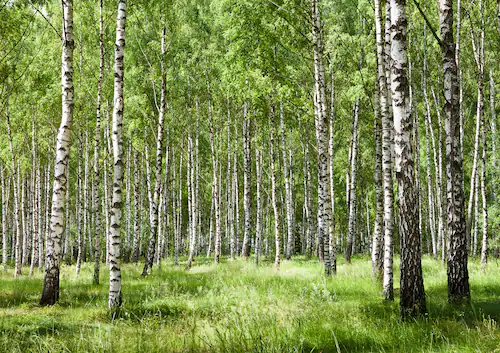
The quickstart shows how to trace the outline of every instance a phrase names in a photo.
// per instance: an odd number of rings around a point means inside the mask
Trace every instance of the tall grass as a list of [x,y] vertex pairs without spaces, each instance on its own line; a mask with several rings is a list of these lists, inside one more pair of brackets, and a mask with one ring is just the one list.
[[370,276],[370,261],[365,258],[356,258],[350,266],[340,263],[338,276],[330,279],[324,279],[322,266],[315,261],[299,257],[291,261],[285,261],[278,272],[268,262],[256,267],[250,262],[225,260],[218,267],[209,259],[198,259],[197,264],[188,272],[167,262],[147,278],[140,277],[142,266],[124,265],[122,270],[124,305],[120,312],[109,312],[107,308],[107,271],[102,271],[100,286],[92,285],[92,264],[85,264],[77,279],[73,266],[62,267],[60,302],[52,307],[38,307],[44,274],[36,273],[33,278],[23,277],[14,281],[12,271],[0,274],[0,352],[340,352],[500,352],[500,331],[497,326],[500,315],[500,283],[497,263],[490,263],[486,273],[482,273],[477,262],[469,264],[473,303],[464,307],[452,307],[447,304],[446,270],[440,263],[427,258],[422,261],[429,316],[414,322],[400,322],[398,300],[393,303],[382,302],[380,286]]

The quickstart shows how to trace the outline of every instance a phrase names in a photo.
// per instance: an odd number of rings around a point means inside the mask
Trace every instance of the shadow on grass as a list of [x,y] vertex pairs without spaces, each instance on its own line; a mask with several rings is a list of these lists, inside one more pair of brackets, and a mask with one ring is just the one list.
[[[429,315],[419,320],[426,320],[430,319],[436,321],[444,320],[453,321],[464,321],[467,325],[474,326],[482,321],[486,318],[500,321],[500,297],[497,295],[492,297],[492,293],[500,293],[500,284],[498,285],[486,285],[471,289],[471,293],[472,299],[470,304],[457,305],[448,303],[448,297],[447,286],[431,286],[426,289],[426,299],[428,314]],[[363,312],[367,318],[380,318],[399,317],[399,301],[394,302],[382,302],[365,304],[361,307]]]
[[19,306],[25,304],[38,304],[40,297],[41,293],[36,292],[36,293],[29,291],[25,291],[19,290],[21,291],[14,291],[14,293],[6,292],[0,292],[0,308],[10,308]]

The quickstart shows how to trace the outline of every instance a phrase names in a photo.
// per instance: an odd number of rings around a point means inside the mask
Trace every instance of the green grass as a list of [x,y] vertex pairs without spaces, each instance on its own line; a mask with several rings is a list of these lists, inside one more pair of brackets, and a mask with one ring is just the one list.
[[447,304],[446,269],[438,262],[425,257],[423,266],[429,316],[414,322],[400,322],[398,298],[395,303],[382,302],[380,286],[370,277],[371,265],[367,258],[355,258],[352,265],[339,264],[337,277],[325,280],[321,264],[300,257],[292,261],[285,261],[280,271],[275,271],[269,262],[257,267],[241,260],[233,262],[224,260],[220,266],[213,265],[210,259],[200,259],[190,272],[183,271],[183,266],[176,267],[165,261],[160,271],[155,267],[153,275],[145,279],[140,276],[142,266],[126,265],[122,268],[124,305],[120,312],[111,313],[107,308],[107,268],[103,267],[100,286],[92,286],[92,264],[86,264],[76,279],[73,266],[62,267],[60,303],[52,307],[38,307],[42,286],[42,273],[13,280],[11,271],[0,274],[0,352],[339,352],[500,352],[500,331],[496,324],[500,318],[500,289],[499,266],[493,261],[484,275],[476,262],[469,265],[473,301],[469,307],[452,307]]

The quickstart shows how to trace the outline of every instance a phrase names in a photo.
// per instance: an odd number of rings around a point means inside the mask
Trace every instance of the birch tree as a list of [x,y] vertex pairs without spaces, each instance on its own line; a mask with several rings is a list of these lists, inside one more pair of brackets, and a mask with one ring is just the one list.
[[120,257],[120,238],[122,209],[123,169],[123,145],[122,132],[124,101],[123,89],[124,67],[123,63],[125,42],[126,4],[126,0],[119,0],[116,25],[115,60],[114,99],[112,144],[113,152],[113,193],[111,209],[109,261],[110,265],[110,280],[108,306],[112,308],[121,306],[122,302],[121,280]]
[[65,199],[67,188],[67,173],[69,161],[71,131],[73,118],[74,98],[73,71],[73,51],[74,47],[73,30],[73,0],[62,0],[62,7],[63,14],[62,47],[62,117],[60,126],[57,134],[52,203],[52,209],[50,221],[49,231],[46,242],[46,263],[43,289],[40,304],[42,306],[55,304],[59,298],[59,282],[61,247],[61,241],[66,227],[65,210]]
[[94,284],[99,284],[100,263],[101,259],[100,244],[101,225],[100,218],[100,172],[99,168],[100,144],[100,139],[101,131],[100,127],[101,123],[101,103],[102,89],[104,70],[104,32],[103,9],[103,0],[100,0],[100,20],[99,43],[100,52],[98,85],[97,94],[96,121],[94,148],[94,179],[93,186],[94,202],[93,206],[95,218],[95,229],[94,234],[95,244],[94,267]]
[[449,238],[449,249],[447,258],[448,294],[448,299],[450,303],[470,302],[470,296],[467,264],[468,262],[467,253],[464,205],[463,174],[463,161],[460,154],[461,148],[459,134],[458,93],[457,70],[455,56],[455,45],[453,37],[453,0],[439,0],[439,10],[443,73],[444,71],[444,93],[445,101],[444,105],[445,117],[446,145],[447,200],[448,210],[447,231]]
[[401,239],[401,263],[400,300],[401,316],[402,320],[426,314],[425,296],[421,263],[421,249],[419,229],[418,202],[418,192],[415,179],[413,143],[411,143],[412,125],[412,117],[408,113],[410,108],[409,101],[409,88],[407,74],[407,42],[406,37],[407,25],[405,0],[391,0],[391,26],[392,30],[391,43],[391,82],[392,104],[394,117],[396,176],[398,186],[399,226],[399,231]]
[[166,51],[165,43],[166,29],[163,29],[161,42],[162,68],[161,98],[160,109],[157,131],[156,152],[155,186],[151,207],[151,218],[150,235],[147,253],[144,268],[142,274],[144,276],[148,275],[152,267],[155,255],[158,226],[158,220],[159,208],[158,206],[160,194],[162,175],[163,150],[164,118],[166,107],[166,72],[164,66],[164,59]]
[[318,237],[320,240],[320,253],[321,251],[321,239],[328,239],[328,245],[324,255],[325,267],[325,273],[329,275],[336,272],[336,266],[333,245],[333,231],[331,227],[331,209],[330,180],[328,163],[329,159],[328,130],[325,100],[325,86],[323,58],[322,26],[320,17],[319,0],[312,0],[312,29],[314,53],[315,89],[315,117],[316,137],[318,153]]

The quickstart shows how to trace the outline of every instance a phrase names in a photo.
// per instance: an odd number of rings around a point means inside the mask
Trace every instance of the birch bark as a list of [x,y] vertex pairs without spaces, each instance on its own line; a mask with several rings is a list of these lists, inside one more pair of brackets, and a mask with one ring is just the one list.
[[110,230],[109,263],[110,269],[108,307],[112,308],[121,306],[122,302],[120,255],[120,239],[122,211],[123,167],[123,144],[122,133],[124,101],[123,87],[124,69],[125,25],[126,21],[126,0],[119,0],[116,26],[114,95],[113,126],[112,142],[113,154],[113,192],[111,209]]
[[47,238],[46,251],[46,264],[44,282],[40,305],[53,305],[59,300],[59,280],[61,245],[61,240],[66,226],[65,211],[65,198],[67,187],[67,170],[69,166],[70,142],[74,103],[73,66],[73,51],[74,47],[73,32],[73,0],[62,0],[63,18],[63,29],[62,70],[62,117],[60,127],[57,135],[52,203],[52,209],[50,223],[50,230]]

